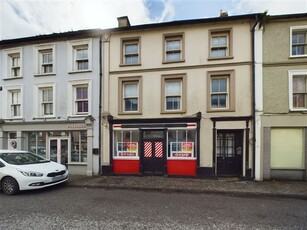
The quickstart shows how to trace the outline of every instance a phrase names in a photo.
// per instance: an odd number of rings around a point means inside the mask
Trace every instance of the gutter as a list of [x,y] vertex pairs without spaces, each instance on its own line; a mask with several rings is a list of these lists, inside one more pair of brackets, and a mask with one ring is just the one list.
[[101,142],[102,136],[101,128],[102,120],[102,99],[102,76],[103,78],[102,69],[102,40],[101,38],[102,34],[100,34],[99,39],[99,130],[98,139],[99,137],[98,151],[99,159],[98,164],[99,170],[99,174],[101,174],[101,152],[102,146],[101,148],[102,140]]

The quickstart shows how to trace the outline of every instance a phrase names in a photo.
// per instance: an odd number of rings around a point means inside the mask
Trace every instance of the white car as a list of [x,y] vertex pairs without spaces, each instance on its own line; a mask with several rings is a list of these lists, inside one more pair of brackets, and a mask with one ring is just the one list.
[[68,180],[68,171],[66,166],[57,163],[46,159],[42,157],[26,151],[12,150],[0,150],[0,181],[1,189],[5,194],[10,195],[16,194],[20,190],[30,190],[42,188],[47,187],[65,182]]

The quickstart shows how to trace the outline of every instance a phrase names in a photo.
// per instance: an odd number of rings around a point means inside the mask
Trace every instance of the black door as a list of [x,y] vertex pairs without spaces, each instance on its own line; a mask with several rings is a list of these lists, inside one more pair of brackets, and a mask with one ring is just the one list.
[[164,131],[158,131],[154,130],[156,131],[144,131],[143,135],[142,150],[142,166],[143,170],[142,170],[144,175],[164,175],[165,167],[165,148]]
[[216,151],[217,161],[217,173],[220,175],[232,175],[237,176],[242,175],[242,167],[243,145],[243,130],[222,130],[224,131],[219,130],[217,133]]

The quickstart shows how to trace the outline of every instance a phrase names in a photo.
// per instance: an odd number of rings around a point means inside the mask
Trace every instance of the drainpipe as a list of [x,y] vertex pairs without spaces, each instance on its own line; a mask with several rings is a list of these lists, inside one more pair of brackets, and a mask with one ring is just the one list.
[[99,41],[99,132],[98,136],[99,140],[98,152],[99,158],[99,174],[101,174],[101,149],[102,140],[101,142],[102,136],[101,130],[102,118],[102,81],[102,76],[103,78],[102,71],[102,41],[101,37],[102,35],[100,32]]
[[255,86],[256,82],[255,69],[255,28],[259,22],[259,19],[257,14],[255,17],[255,23],[252,28],[251,33],[252,31],[252,121],[253,129],[252,134],[253,132],[253,164],[252,175],[251,175],[253,180],[255,180],[255,163],[256,157],[255,159],[256,147],[256,119],[255,121],[256,115],[256,110],[255,112],[256,104],[256,97]]

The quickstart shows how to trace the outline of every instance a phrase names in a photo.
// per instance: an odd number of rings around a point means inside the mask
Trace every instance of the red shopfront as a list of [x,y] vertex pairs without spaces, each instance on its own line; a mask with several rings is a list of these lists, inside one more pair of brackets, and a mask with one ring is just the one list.
[[112,170],[114,174],[147,175],[158,175],[196,176],[199,163],[199,122],[171,123],[123,123],[113,124],[111,132],[112,138],[112,145],[110,157]]

